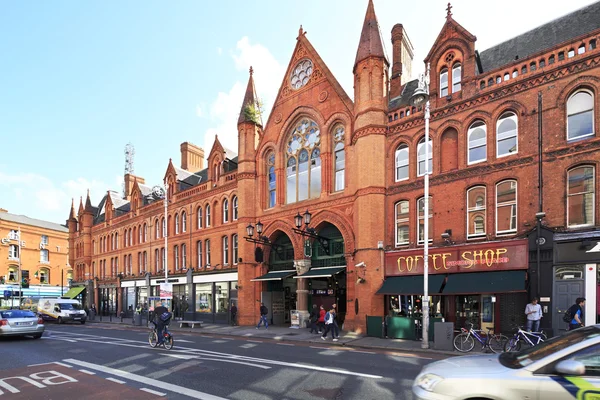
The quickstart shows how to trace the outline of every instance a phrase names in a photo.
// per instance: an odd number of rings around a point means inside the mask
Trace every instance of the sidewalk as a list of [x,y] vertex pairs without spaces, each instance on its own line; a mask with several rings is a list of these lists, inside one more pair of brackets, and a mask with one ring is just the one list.
[[[432,342],[429,349],[422,349],[420,341],[396,339],[389,339],[370,337],[352,332],[341,331],[339,341],[333,342],[330,335],[323,341],[320,334],[310,334],[309,329],[303,328],[297,329],[270,325],[268,329],[262,327],[258,330],[253,326],[236,326],[208,323],[203,323],[201,328],[180,328],[178,321],[173,321],[169,327],[170,331],[190,333],[220,337],[226,336],[261,339],[285,342],[300,342],[330,345],[364,349],[373,349],[413,353],[433,353],[457,356],[462,354],[455,351],[434,350]],[[101,325],[117,325],[124,328],[140,329],[146,328],[145,319],[142,326],[133,326],[131,318],[124,318],[122,323],[119,318],[114,318],[110,322],[107,317],[103,317],[103,321],[99,321],[99,316],[94,321],[88,320],[89,323]],[[474,348],[473,354],[477,354]]]

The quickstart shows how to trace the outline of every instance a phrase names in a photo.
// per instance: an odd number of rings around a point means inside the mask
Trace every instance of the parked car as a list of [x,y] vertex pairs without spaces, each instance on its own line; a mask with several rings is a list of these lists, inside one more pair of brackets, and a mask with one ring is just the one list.
[[7,310],[0,310],[0,337],[9,336],[31,336],[35,339],[41,338],[45,329],[43,319],[38,317],[36,314],[29,310],[11,309]]
[[413,394],[417,400],[507,400],[538,399],[567,400],[600,398],[600,339],[600,324],[574,330],[519,352],[509,352],[500,354],[478,355],[448,358],[425,366],[415,380],[413,386]]

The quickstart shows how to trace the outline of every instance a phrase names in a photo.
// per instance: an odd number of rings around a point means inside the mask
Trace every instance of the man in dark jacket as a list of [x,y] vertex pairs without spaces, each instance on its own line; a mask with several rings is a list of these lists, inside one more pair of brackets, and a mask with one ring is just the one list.
[[158,344],[162,344],[164,340],[164,335],[163,333],[165,325],[165,322],[162,321],[161,316],[164,313],[168,313],[169,311],[167,307],[163,306],[161,302],[157,302],[154,311],[155,319],[154,321],[156,325],[157,329],[158,340]]
[[313,306],[312,310],[310,314],[310,333],[318,333],[317,322],[319,318],[319,311],[316,304],[313,304]]
[[585,304],[586,298],[577,298],[575,304],[571,306],[569,310],[572,317],[572,319],[569,324],[569,330],[573,330],[584,326],[583,322],[583,308]]
[[259,329],[261,323],[264,323],[266,329],[268,329],[268,322],[267,320],[268,310],[264,303],[261,303],[260,310],[260,319],[256,329]]
[[230,310],[231,314],[231,323],[232,325],[236,325],[237,312],[238,312],[237,308],[235,304],[233,302]]

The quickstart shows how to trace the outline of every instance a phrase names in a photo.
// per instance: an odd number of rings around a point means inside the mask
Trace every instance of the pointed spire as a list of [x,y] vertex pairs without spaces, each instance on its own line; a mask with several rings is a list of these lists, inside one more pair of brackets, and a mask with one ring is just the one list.
[[78,211],[78,214],[82,214],[84,212],[84,208],[83,203],[82,196],[80,196],[80,203]]
[[74,198],[72,198],[72,203],[69,216],[69,219],[76,219],[76,216],[74,206]]
[[87,191],[87,195],[85,205],[85,211],[88,212],[93,212],[93,208],[91,202],[89,188]]
[[238,120],[238,124],[242,123],[247,122],[255,123],[262,126],[262,121],[260,113],[260,107],[254,84],[253,75],[253,69],[254,68],[250,67],[249,72],[249,78],[247,87]]
[[389,63],[385,54],[382,38],[373,4],[373,0],[369,0],[361,35],[354,65],[363,60],[369,57],[378,57],[383,58]]

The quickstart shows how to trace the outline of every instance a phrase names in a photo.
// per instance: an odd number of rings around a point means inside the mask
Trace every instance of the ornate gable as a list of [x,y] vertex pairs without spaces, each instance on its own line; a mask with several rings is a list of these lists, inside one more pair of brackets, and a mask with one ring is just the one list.
[[[474,44],[477,38],[452,18],[451,5],[448,3],[446,22],[442,28],[424,61],[426,63],[430,62],[434,64],[441,55],[441,53],[445,51],[450,43],[457,47],[462,47],[464,51],[466,51],[470,54],[465,54],[465,58],[470,57],[474,55]],[[432,70],[434,70],[434,65],[432,65]]]
[[[167,170],[164,177],[164,181],[169,185],[168,190],[168,196],[170,196],[178,191],[177,178],[177,172],[172,162],[172,158],[171,160],[170,158]],[[139,191],[139,187],[138,185],[138,189]]]

